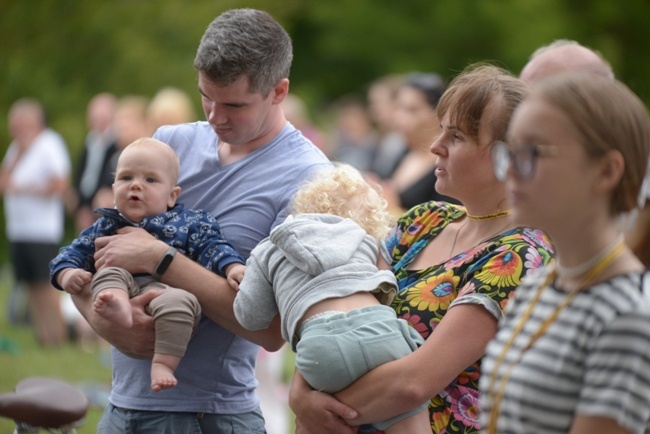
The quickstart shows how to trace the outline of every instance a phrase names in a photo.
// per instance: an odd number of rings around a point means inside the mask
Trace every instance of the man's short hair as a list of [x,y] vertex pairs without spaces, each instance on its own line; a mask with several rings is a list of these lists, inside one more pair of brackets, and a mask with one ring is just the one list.
[[250,91],[266,95],[284,78],[288,78],[293,57],[291,39],[286,30],[267,13],[259,10],[245,8],[226,11],[216,18],[207,28],[200,42],[194,62],[195,68],[218,86],[227,86],[245,76],[249,79]]

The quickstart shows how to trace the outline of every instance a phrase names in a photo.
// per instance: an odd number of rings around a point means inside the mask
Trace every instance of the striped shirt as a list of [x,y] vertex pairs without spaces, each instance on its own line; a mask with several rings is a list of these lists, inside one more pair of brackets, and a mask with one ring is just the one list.
[[517,336],[493,378],[497,361],[537,290],[543,284],[550,270],[546,268],[529,274],[509,304],[495,339],[488,345],[480,381],[481,399],[481,426],[487,431],[496,393],[501,388],[503,376],[508,372],[510,376],[505,385],[497,420],[498,434],[553,433],[567,433],[576,414],[604,417],[616,420],[618,424],[634,433],[649,433],[650,403],[650,303],[644,300],[641,288],[642,277],[646,286],[650,285],[650,272],[621,275],[581,291],[531,347],[522,354],[522,350],[530,341],[532,336],[567,296],[566,292],[555,287],[554,282],[544,289],[530,316]]

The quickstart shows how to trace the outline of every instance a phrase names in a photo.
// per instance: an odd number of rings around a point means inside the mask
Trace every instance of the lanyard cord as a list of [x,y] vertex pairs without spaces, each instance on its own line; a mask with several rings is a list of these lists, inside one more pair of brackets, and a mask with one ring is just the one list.
[[499,368],[503,365],[507,353],[531,316],[534,309],[541,297],[542,292],[552,281],[556,276],[556,270],[552,271],[538,288],[533,298],[518,322],[496,361],[490,377],[487,393],[494,397],[487,428],[487,434],[497,434],[497,422],[503,397],[505,392],[505,388],[512,372],[523,356],[557,319],[559,315],[573,300],[581,288],[599,275],[623,253],[625,245],[623,240],[619,238],[615,244],[607,249],[608,251],[585,275],[576,289],[570,291],[564,299],[542,323],[539,328],[531,337],[528,343],[521,351],[502,377],[498,389],[494,390]]

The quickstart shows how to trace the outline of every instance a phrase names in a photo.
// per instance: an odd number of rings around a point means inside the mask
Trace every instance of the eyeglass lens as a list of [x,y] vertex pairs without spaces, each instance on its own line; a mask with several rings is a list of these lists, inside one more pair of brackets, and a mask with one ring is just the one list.
[[510,150],[505,142],[496,142],[492,150],[492,157],[495,175],[498,180],[505,181],[509,165],[512,164],[513,169],[518,177],[523,180],[529,179],[533,172],[536,158],[538,155],[535,147],[523,145],[514,150]]
[[495,143],[492,149],[493,170],[497,179],[502,182],[506,180],[508,167],[510,163],[511,157],[510,152],[507,146],[504,142],[499,141]]

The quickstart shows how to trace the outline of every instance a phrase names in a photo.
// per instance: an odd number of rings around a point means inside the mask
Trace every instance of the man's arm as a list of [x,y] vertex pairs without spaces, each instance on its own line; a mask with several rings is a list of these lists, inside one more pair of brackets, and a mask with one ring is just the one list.
[[[233,310],[233,304],[236,293],[225,279],[184,256],[178,253],[162,277],[163,282],[171,286],[181,288],[195,295],[201,304],[203,313],[218,324],[239,336],[258,344],[270,351],[277,351],[284,343],[280,331],[280,320],[277,316],[267,329],[256,331],[245,330],[236,320]],[[106,266],[115,266],[122,267],[133,273],[152,273],[169,247],[165,243],[154,238],[143,229],[133,228],[123,228],[118,231],[119,235],[99,238],[96,242],[96,269]]]
[[226,279],[214,273],[182,255],[177,255],[162,278],[164,282],[172,286],[184,289],[194,294],[201,304],[204,314],[223,327],[243,338],[247,339],[262,346],[269,351],[278,351],[284,343],[280,330],[280,321],[279,316],[275,316],[268,328],[256,331],[247,330],[241,326],[234,316],[233,307],[234,300],[237,293],[228,283]]

